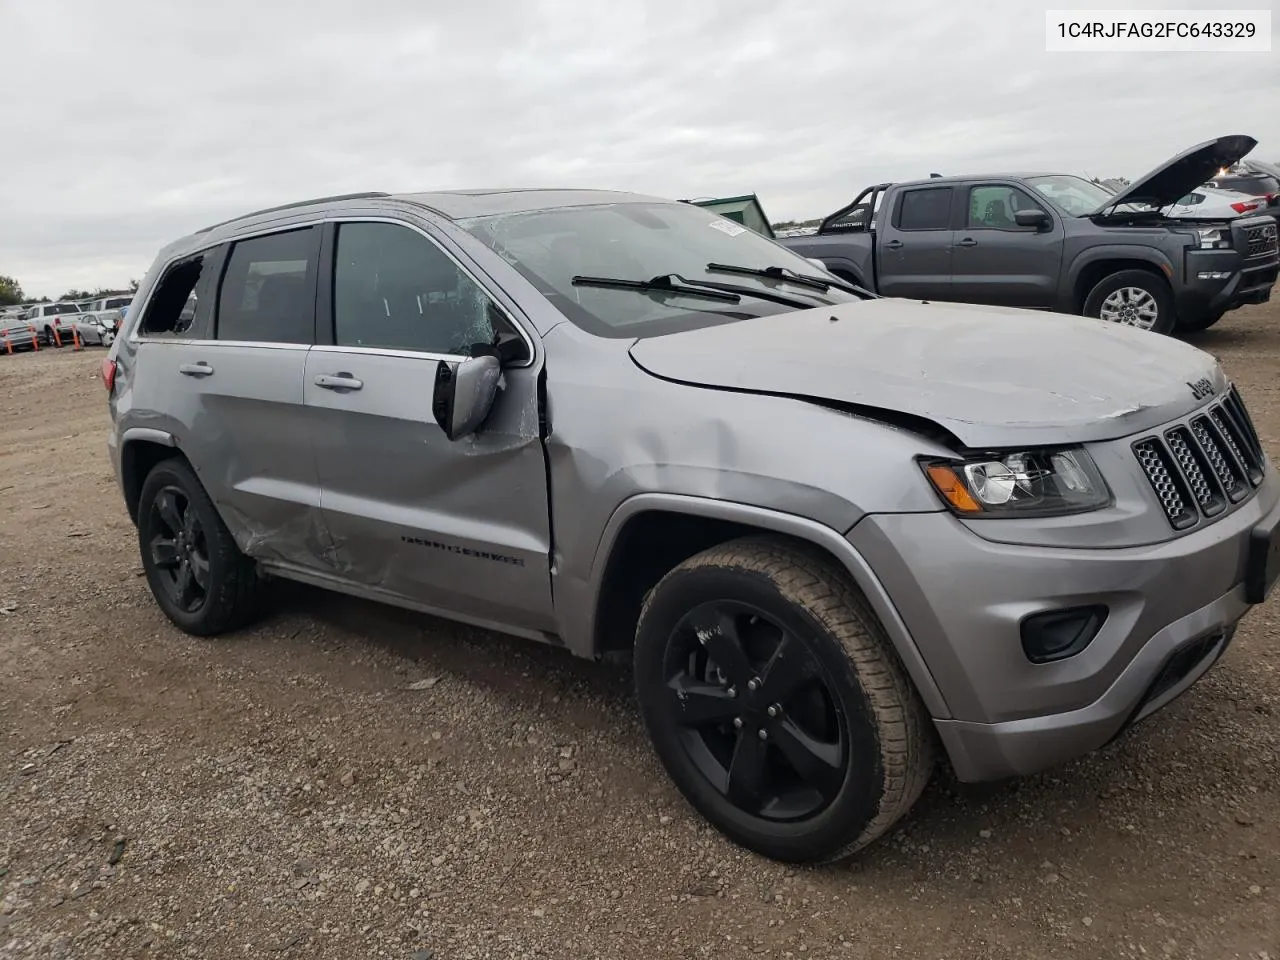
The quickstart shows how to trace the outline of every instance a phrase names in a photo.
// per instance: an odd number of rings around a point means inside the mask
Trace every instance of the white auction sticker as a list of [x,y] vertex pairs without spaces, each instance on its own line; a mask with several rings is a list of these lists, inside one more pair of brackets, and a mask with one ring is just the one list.
[[746,232],[746,228],[726,219],[717,219],[710,222],[710,226],[726,234],[731,237],[735,237],[738,235]]
[[1270,52],[1272,48],[1272,11],[1268,9],[1227,9],[1135,10],[1092,9],[1088,10],[1046,10],[1046,51],[1054,52]]

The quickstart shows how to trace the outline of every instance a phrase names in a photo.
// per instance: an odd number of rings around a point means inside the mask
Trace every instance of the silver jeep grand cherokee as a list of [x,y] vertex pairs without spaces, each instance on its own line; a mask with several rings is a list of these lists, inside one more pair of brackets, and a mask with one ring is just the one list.
[[881,836],[918,798],[940,746],[963,781],[1026,774],[1097,748],[1183,692],[1218,660],[1248,606],[1262,601],[1280,572],[1280,487],[1238,394],[1212,357],[1183,343],[1088,318],[872,297],[754,232],[693,205],[615,192],[514,190],[339,197],[271,209],[202,230],[165,248],[148,274],[103,370],[114,427],[108,443],[156,602],[177,626],[199,636],[236,629],[258,611],[263,582],[279,576],[564,646],[585,658],[630,650],[641,712],[659,758],[688,801],[729,837],[770,857],[792,861],[834,860]]

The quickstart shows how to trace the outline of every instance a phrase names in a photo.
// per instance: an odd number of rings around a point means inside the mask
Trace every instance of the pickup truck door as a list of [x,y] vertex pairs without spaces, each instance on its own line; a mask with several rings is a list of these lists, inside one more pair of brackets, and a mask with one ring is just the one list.
[[880,215],[876,239],[877,270],[876,277],[878,292],[885,296],[947,300],[954,299],[951,295],[953,220],[953,186],[914,186],[901,190],[890,202],[889,216]]
[[496,296],[418,225],[384,219],[355,219],[326,224],[315,346],[308,352],[302,386],[310,415],[312,445],[319,474],[321,513],[333,546],[329,567],[343,581],[476,622],[499,622],[535,631],[554,630],[550,570],[550,524],[546,464],[540,429],[538,382],[542,359],[531,338],[523,337],[525,355],[504,368],[502,387],[486,422],[477,433],[451,442],[432,416],[433,383],[440,360],[462,361],[475,343],[491,343],[495,325],[513,325]]
[[[1013,183],[992,181],[962,186],[962,228],[956,231],[952,256],[953,278],[953,299],[972,303],[1047,309],[1055,305],[1065,232],[1059,216],[1025,190]],[[1041,210],[1050,217],[1048,227],[1018,226],[1013,218],[1018,210]]]

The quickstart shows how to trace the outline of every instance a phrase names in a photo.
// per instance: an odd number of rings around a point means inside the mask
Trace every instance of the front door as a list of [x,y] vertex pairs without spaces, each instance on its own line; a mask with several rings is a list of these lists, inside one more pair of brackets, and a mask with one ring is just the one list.
[[[1011,184],[987,183],[966,187],[966,210],[964,228],[957,231],[952,257],[953,275],[953,299],[970,303],[1046,309],[1055,305],[1065,234],[1059,219],[1028,193]],[[1013,217],[1019,210],[1038,210],[1049,215],[1051,224],[1047,229],[1018,226]]]
[[550,584],[550,528],[546,468],[539,427],[537,382],[540,358],[527,340],[524,356],[508,368],[492,412],[478,434],[450,442],[432,417],[432,390],[438,362],[464,360],[475,344],[493,342],[496,324],[511,323],[475,279],[416,226],[384,221],[349,221],[328,225],[326,283],[321,294],[317,344],[308,354],[303,382],[321,488],[321,512],[333,543],[331,569],[346,580],[450,612],[534,630],[553,630]]

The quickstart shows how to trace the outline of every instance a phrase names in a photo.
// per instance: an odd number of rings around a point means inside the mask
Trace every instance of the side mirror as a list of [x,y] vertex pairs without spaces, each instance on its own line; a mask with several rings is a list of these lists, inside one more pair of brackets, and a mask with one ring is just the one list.
[[810,263],[821,270],[825,273],[828,269],[826,265],[822,260],[815,258],[804,258]]
[[1014,212],[1014,221],[1018,226],[1027,227],[1034,227],[1038,230],[1050,228],[1052,222],[1048,213],[1038,209],[1025,209]]
[[488,415],[494,402],[502,372],[500,359],[494,355],[481,355],[458,362],[439,361],[436,370],[432,406],[434,418],[450,441],[472,434],[477,431]]

